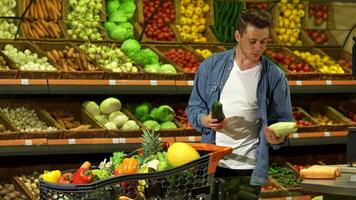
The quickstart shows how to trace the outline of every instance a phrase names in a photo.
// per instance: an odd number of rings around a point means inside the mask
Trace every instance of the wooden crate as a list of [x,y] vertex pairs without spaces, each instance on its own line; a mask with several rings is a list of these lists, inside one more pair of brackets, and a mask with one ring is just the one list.
[[297,106],[296,107],[297,111],[301,112],[303,116],[302,118],[307,120],[313,124],[309,126],[298,126],[298,131],[299,133],[304,132],[319,132],[321,129],[319,122],[314,119],[311,115],[302,108]]
[[[63,19],[63,10],[64,0],[36,0],[38,1],[33,1],[31,5],[28,10],[24,16],[25,19],[37,19],[56,20]],[[17,7],[20,14],[24,13],[24,12],[30,3],[32,1],[28,0],[21,0],[23,1],[19,1]],[[53,9],[55,9],[59,12],[60,16],[61,17],[57,17],[53,15]],[[38,8],[41,8],[40,9],[42,14],[39,14]],[[38,5],[42,6],[38,7]]]
[[[144,33],[141,40],[142,42],[153,43],[151,42],[158,43],[181,43],[182,41],[180,39],[179,34],[174,24],[170,24],[169,27],[170,28],[173,30],[175,37],[175,39],[170,41],[166,40],[154,40],[150,38]],[[138,23],[134,23],[134,29],[135,27],[137,37],[135,38],[139,38],[143,30],[143,27]]]
[[308,34],[307,29],[303,29],[305,30],[302,30],[302,34],[306,36],[304,37],[308,37],[308,43],[307,43],[304,45],[311,46],[332,46],[336,47],[340,46],[340,45],[333,34],[328,30],[322,30],[325,34],[327,39],[325,40],[327,41],[321,44],[318,44],[314,41],[313,40]]
[[[334,15],[331,2],[326,2],[318,1],[320,2],[315,1],[317,2],[311,2],[305,7],[307,8],[306,11],[305,18],[303,26],[304,28],[317,29],[331,29],[335,27],[333,19],[334,17]],[[315,17],[311,15],[310,11],[309,13],[310,3],[316,3],[328,6],[328,19],[319,25],[317,25],[314,23]]]
[[[62,72],[62,79],[103,79],[105,74],[105,70],[91,71],[81,71],[79,68],[79,71],[65,71],[61,70]],[[84,54],[77,46],[72,43],[66,42],[56,43],[56,45],[53,45],[53,43],[43,42],[34,42],[36,43],[32,43],[37,46],[42,52],[42,53],[47,55],[47,52],[54,50],[64,51],[62,50],[64,50],[66,46],[70,48],[74,48],[75,52],[78,52]],[[85,54],[86,62],[89,62],[96,67],[98,67],[95,62],[95,61],[90,58]],[[56,63],[56,68],[61,69],[59,65],[56,60],[52,60],[49,56],[48,58],[54,63]]]
[[[21,27],[21,32],[24,38],[31,40],[63,40],[67,39],[67,35],[65,34],[63,21],[59,20],[55,21],[50,22],[54,22],[59,30],[59,35],[58,36],[54,35],[52,29],[46,27],[48,27],[49,26],[39,25],[40,24],[39,20],[32,20],[28,19],[24,20],[23,20],[20,27]],[[36,29],[30,26],[30,24],[34,24],[36,23],[37,24]],[[39,35],[39,31],[42,34],[46,34],[44,35]]]
[[[183,45],[179,45],[175,44],[177,45],[154,45],[153,47],[156,51],[162,57],[167,57],[164,55],[164,51],[165,52],[172,48],[178,49],[182,49],[187,51],[191,51],[195,57],[196,57],[198,61],[202,61],[202,60],[199,55],[195,52],[191,50],[187,47]],[[167,60],[169,60],[177,65],[183,69],[184,73],[184,80],[193,80],[195,76],[195,72],[188,72],[184,71],[184,66],[181,66],[170,59],[168,57]]]
[[[213,3],[214,5],[214,0],[204,0],[204,3],[208,5],[209,6],[209,10],[204,16],[206,20],[206,25],[214,25],[214,10]],[[177,0],[175,1],[174,1],[177,9],[176,16],[177,21],[179,24],[179,21],[182,16],[179,10],[182,5],[182,0]]]
[[[53,102],[41,101],[41,106],[45,111],[47,115],[52,117],[61,127],[64,133],[62,138],[101,138],[105,137],[106,129],[101,126],[88,112],[81,108],[81,104],[77,102],[65,101],[60,104]],[[85,124],[92,126],[85,130],[74,130],[68,129],[58,120],[54,118],[51,114],[56,111],[61,111],[70,114],[74,119],[84,125]]]
[[15,64],[1,51],[0,52],[0,56],[5,60],[6,64],[7,67],[8,65],[9,70],[0,70],[0,79],[16,79],[18,74],[18,69],[17,69]]
[[[39,79],[57,79],[61,78],[61,73],[62,72],[57,69],[57,71],[31,71],[19,70],[18,77],[19,78]],[[23,50],[28,49],[32,52],[35,53],[40,57],[46,57],[46,55],[42,54],[37,48],[30,43],[29,42],[17,41],[6,42],[4,41],[0,41],[0,49],[2,49],[3,50],[6,45],[10,44],[12,45],[20,51],[25,51]],[[55,64],[49,60],[47,61],[55,68]],[[19,68],[19,65],[15,67]]]
[[11,108],[12,109],[20,107],[24,107],[28,109],[33,109],[36,113],[39,120],[43,122],[48,126],[57,128],[57,130],[51,131],[36,131],[28,132],[19,130],[19,129],[6,118],[4,114],[1,113],[2,118],[7,121],[7,123],[14,127],[17,132],[19,132],[19,139],[28,139],[41,138],[54,139],[58,139],[62,138],[63,131],[60,125],[50,116],[42,109],[38,103],[32,102],[30,100],[26,101],[12,100],[4,100],[2,101],[1,102],[2,108],[7,107]]
[[341,60],[341,59],[346,61],[350,63],[351,64],[351,68],[348,69],[352,69],[352,54],[340,48],[321,48],[321,50],[327,54],[327,55],[331,57],[336,61],[338,61],[340,65],[341,65],[346,68],[349,68],[346,65],[339,62]]
[[5,127],[7,131],[3,132],[0,132],[0,140],[7,140],[18,139],[19,135],[19,133],[17,129],[5,118],[4,118],[2,114],[0,112],[0,124],[1,124]]

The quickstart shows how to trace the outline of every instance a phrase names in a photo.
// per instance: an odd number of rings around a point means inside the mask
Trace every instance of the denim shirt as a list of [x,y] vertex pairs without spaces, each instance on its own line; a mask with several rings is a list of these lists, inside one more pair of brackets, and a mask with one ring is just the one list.
[[[275,64],[263,56],[259,59],[262,63],[261,74],[257,89],[257,102],[258,108],[257,117],[261,123],[259,129],[259,141],[256,165],[251,177],[251,185],[264,185],[268,183],[269,149],[267,141],[264,134],[264,127],[277,122],[286,121],[293,121],[291,106],[289,86],[285,75]],[[209,128],[205,128],[201,122],[201,118],[210,113],[211,106],[215,100],[219,100],[220,94],[225,84],[234,65],[234,55],[235,49],[216,54],[208,58],[201,64],[195,77],[193,88],[186,111],[189,121],[196,130],[202,133],[202,143],[215,143],[215,131]],[[283,144],[277,145],[272,145],[273,149],[277,149],[286,144],[287,139]]]

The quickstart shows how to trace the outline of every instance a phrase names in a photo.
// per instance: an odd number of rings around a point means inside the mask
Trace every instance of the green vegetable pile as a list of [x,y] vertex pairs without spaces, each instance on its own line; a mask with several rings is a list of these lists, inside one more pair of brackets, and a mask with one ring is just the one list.
[[270,174],[268,175],[275,179],[278,183],[287,188],[300,187],[301,185],[301,178],[298,177],[293,170],[285,167],[283,167],[277,164],[274,163],[270,165],[268,173]]
[[149,102],[143,102],[138,105],[132,110],[134,114],[144,125],[147,129],[152,130],[158,131],[161,130],[168,130],[177,129],[177,125],[172,121],[175,119],[175,112],[173,108],[168,105],[162,105],[157,107],[153,107]]
[[134,0],[108,0],[107,3],[107,11],[108,19],[106,23],[105,24],[105,28],[107,32],[110,37],[111,38],[120,42],[124,42],[123,41],[134,37],[134,28],[132,23],[132,19],[134,15],[136,8],[136,6]]

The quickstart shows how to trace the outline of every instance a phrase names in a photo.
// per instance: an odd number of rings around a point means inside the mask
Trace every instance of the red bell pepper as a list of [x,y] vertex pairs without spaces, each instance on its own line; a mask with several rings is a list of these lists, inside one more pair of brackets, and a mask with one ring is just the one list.
[[64,184],[72,184],[73,180],[73,174],[69,172],[65,172],[67,173],[63,173],[60,179],[59,183]]
[[74,173],[73,178],[73,184],[86,184],[91,183],[93,179],[93,175],[90,169],[91,164],[89,163],[91,162],[85,161],[80,168]]

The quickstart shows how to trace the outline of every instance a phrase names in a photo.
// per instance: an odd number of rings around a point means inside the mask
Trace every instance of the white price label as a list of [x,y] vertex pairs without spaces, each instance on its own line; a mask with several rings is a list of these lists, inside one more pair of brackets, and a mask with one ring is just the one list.
[[333,85],[332,80],[326,80],[326,85]]
[[188,86],[194,86],[194,81],[190,80],[188,82]]
[[195,137],[193,136],[189,136],[188,139],[188,141],[193,142],[195,142]]
[[29,85],[29,80],[27,79],[21,79],[21,85]]
[[293,135],[292,133],[293,138],[299,138],[299,134],[298,133],[294,133]]
[[68,139],[68,144],[76,144],[76,139]]
[[27,139],[26,141],[25,139],[25,145],[28,146],[33,145],[32,140],[31,139]]
[[109,80],[109,85],[117,85],[116,80]]
[[157,80],[150,80],[151,87],[152,86],[157,86],[158,84]]
[[120,143],[119,138],[113,138],[112,141],[113,144],[117,144]]
[[117,138],[119,139],[119,143],[126,143],[126,138]]
[[302,86],[302,81],[301,80],[297,80],[296,83],[297,86]]
[[329,132],[324,132],[324,136],[326,137],[330,137],[331,135],[331,133]]
[[288,196],[287,195],[286,200],[292,200],[294,199],[290,196]]

